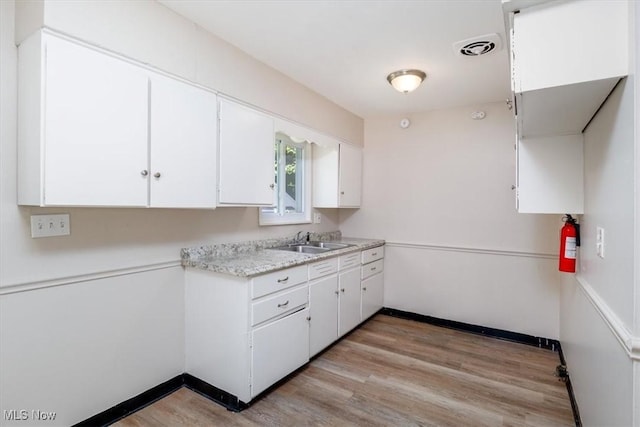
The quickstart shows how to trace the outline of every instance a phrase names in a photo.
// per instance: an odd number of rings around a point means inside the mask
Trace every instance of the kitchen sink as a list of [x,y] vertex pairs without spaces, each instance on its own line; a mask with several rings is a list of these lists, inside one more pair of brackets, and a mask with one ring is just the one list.
[[275,250],[280,250],[293,252],[304,253],[316,254],[325,252],[330,251],[330,249],[301,244],[299,245],[291,245],[269,248]]
[[340,243],[328,242],[312,241],[312,242],[296,244],[291,244],[284,246],[274,247],[269,249],[275,250],[279,250],[302,253],[316,254],[323,253],[335,250],[346,248],[354,245]]
[[325,248],[327,249],[334,250],[341,249],[353,246],[355,245],[341,243],[329,242],[317,241],[313,241],[306,244],[313,247]]

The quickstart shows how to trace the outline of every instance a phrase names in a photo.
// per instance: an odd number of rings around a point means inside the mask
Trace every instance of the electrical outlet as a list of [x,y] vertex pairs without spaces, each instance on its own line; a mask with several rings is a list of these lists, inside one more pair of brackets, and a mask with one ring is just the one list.
[[38,238],[58,236],[70,235],[70,219],[69,214],[56,214],[52,215],[31,215],[31,238]]
[[321,222],[321,213],[315,212],[313,215],[313,222],[316,224],[320,224]]
[[597,254],[600,258],[604,258],[604,252],[605,246],[604,248],[605,243],[604,236],[604,229],[601,227],[597,227],[596,230],[596,250]]

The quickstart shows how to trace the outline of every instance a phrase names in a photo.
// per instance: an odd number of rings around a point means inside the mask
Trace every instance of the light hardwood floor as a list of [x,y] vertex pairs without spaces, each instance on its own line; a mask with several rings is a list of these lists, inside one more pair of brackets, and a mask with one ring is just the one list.
[[303,368],[285,383],[270,392],[241,413],[233,413],[190,390],[183,388],[115,424],[120,427],[141,426],[379,426],[575,426],[566,387],[552,374],[559,363],[558,354],[551,351],[383,315],[377,315],[361,327]]

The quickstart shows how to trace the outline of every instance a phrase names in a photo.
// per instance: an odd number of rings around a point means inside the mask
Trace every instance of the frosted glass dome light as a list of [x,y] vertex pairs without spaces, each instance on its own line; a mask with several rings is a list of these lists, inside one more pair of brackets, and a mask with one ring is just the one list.
[[406,69],[393,72],[387,76],[387,80],[394,88],[400,92],[407,93],[416,89],[426,77],[426,73],[420,70],[412,69]]

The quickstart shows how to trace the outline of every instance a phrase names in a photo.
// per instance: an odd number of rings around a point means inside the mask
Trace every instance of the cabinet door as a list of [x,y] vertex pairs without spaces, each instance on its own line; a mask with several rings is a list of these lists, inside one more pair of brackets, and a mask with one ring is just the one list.
[[357,326],[361,320],[361,313],[360,309],[361,301],[360,278],[360,268],[356,268],[339,274],[339,336],[343,335]]
[[308,361],[309,353],[309,326],[307,318],[310,310],[306,308],[291,315],[262,327],[255,329],[252,333],[252,373],[251,396],[254,397]]
[[340,144],[339,175],[339,203],[340,207],[359,207],[361,203],[362,173],[362,153],[361,149],[345,144]]
[[44,200],[47,205],[106,206],[147,206],[148,180],[143,171],[148,170],[147,146],[148,142],[148,78],[143,70],[105,54],[50,36],[46,39],[45,118]]
[[150,134],[151,140],[150,157],[151,161],[150,174],[150,206],[157,207],[202,208],[214,208],[216,203],[216,175],[217,101],[216,95],[210,92],[161,75],[153,75],[151,79],[151,93]]
[[624,76],[628,73],[628,36],[629,8],[627,2],[604,1],[546,2],[537,6],[524,8],[514,15],[513,24],[514,28],[515,72],[515,92],[523,92],[584,82]]
[[580,214],[584,212],[583,195],[583,136],[579,135],[573,135],[538,138],[522,138],[518,144],[518,213],[546,213],[561,214],[565,213]]
[[383,307],[384,289],[384,277],[382,273],[379,273],[368,278],[362,281],[362,320],[365,320],[374,314]]
[[336,140],[335,144],[319,145],[313,145],[313,190],[312,194],[313,198],[313,206],[323,208],[338,208],[339,156],[339,144]]
[[338,279],[337,275],[333,275],[316,282],[309,284],[309,291],[310,317],[309,356],[311,357],[318,353],[336,340],[338,336]]
[[274,153],[275,136],[273,118],[226,100],[221,100],[220,104],[219,175],[219,203],[235,205],[257,205],[272,206],[274,198]]

